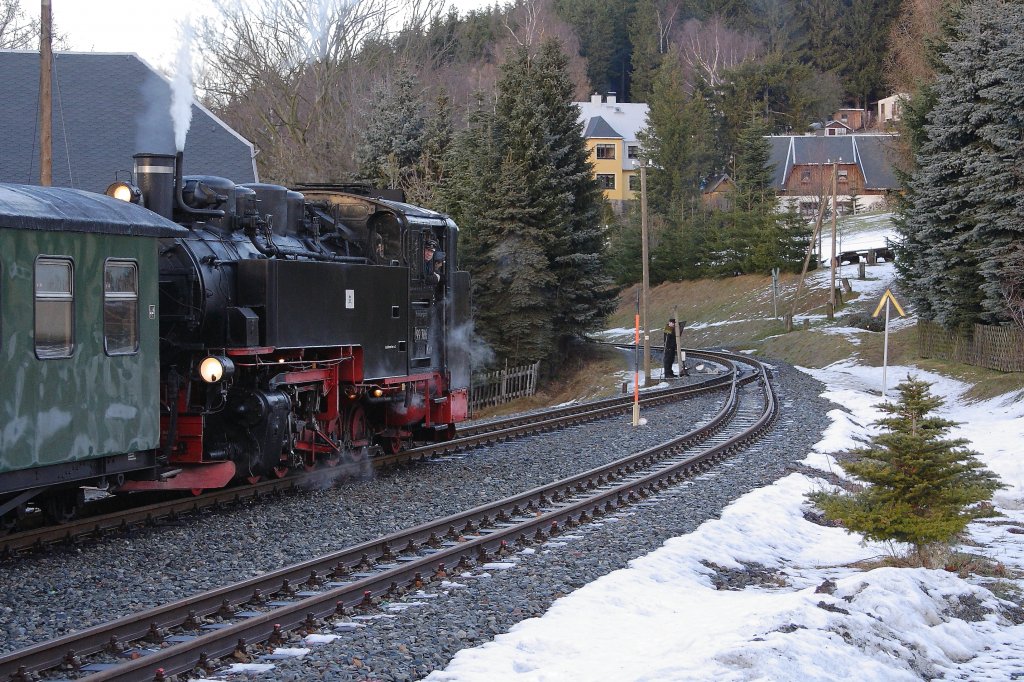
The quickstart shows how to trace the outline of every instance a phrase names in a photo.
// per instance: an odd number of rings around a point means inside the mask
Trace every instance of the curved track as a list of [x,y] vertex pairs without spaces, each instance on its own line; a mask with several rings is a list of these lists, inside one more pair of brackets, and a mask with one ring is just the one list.
[[[517,437],[550,431],[627,412],[632,407],[633,397],[624,396],[549,409],[528,415],[515,415],[505,418],[460,427],[455,439],[379,456],[367,462],[317,470],[283,479],[275,479],[213,491],[194,497],[163,499],[139,495],[120,497],[109,501],[117,508],[100,511],[59,525],[44,526],[0,537],[0,558],[10,558],[18,554],[54,545],[80,543],[123,532],[136,527],[154,525],[164,520],[175,521],[180,515],[197,514],[203,510],[294,493],[308,486],[320,487],[330,480],[342,481],[370,475],[370,468],[386,469]],[[654,405],[683,400],[712,391],[723,390],[729,386],[733,378],[731,370],[695,383],[642,392],[641,405]],[[727,366],[720,362],[722,355],[704,351],[689,351],[692,355]],[[132,498],[151,500],[141,505]]]
[[686,434],[604,466],[526,492],[233,585],[188,598],[0,657],[0,679],[27,680],[40,671],[60,669],[84,680],[149,680],[184,672],[211,673],[219,657],[251,655],[257,647],[279,644],[282,632],[293,629],[316,630],[327,619],[356,610],[374,609],[377,602],[466,568],[612,512],[684,480],[748,444],[768,430],[778,415],[778,403],[765,368],[753,359],[717,353],[707,357],[730,368],[727,393],[720,411],[706,424]]

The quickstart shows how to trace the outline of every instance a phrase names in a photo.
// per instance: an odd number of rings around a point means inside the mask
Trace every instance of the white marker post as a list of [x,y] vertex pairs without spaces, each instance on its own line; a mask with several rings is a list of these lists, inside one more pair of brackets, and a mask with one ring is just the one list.
[[884,343],[883,348],[883,366],[881,396],[885,399],[887,386],[886,381],[888,350],[889,324],[890,316],[890,303],[896,310],[901,317],[906,316],[899,303],[889,289],[886,290],[881,299],[872,316],[877,319],[884,305],[885,309]]

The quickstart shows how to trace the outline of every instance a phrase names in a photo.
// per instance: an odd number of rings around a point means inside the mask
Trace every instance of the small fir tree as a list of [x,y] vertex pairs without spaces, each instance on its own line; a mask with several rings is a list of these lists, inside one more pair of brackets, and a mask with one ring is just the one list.
[[841,521],[848,531],[862,533],[868,540],[897,541],[913,545],[922,565],[928,566],[928,548],[949,544],[981,511],[977,503],[989,500],[996,489],[1002,487],[997,478],[976,459],[976,453],[963,447],[969,442],[965,439],[945,439],[945,434],[958,423],[928,415],[944,403],[943,398],[930,394],[929,383],[909,377],[897,387],[899,398],[895,403],[882,403],[878,407],[888,415],[877,421],[884,431],[871,439],[870,446],[854,451],[855,459],[841,463],[843,470],[871,485],[858,492],[817,492],[808,496],[825,512],[826,519]]

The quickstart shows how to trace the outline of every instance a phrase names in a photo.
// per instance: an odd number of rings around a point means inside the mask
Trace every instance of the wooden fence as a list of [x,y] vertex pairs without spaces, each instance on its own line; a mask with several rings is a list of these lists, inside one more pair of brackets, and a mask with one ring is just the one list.
[[540,361],[529,365],[492,371],[473,375],[469,401],[469,409],[471,414],[485,408],[505,403],[517,398],[535,395]]
[[919,356],[926,358],[934,358],[967,364],[1005,372],[1024,372],[1024,332],[1016,327],[1002,327],[982,325],[974,325],[971,333],[950,331],[933,322],[918,320],[917,324],[919,348]]

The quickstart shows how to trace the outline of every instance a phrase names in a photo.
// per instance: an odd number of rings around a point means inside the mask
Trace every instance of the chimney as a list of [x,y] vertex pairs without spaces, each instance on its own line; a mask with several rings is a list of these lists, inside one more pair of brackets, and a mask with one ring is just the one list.
[[595,93],[590,96],[590,102],[593,104],[600,104],[602,99],[600,94]]
[[606,99],[606,104],[615,104],[617,100],[616,101],[617,92],[608,92]]

